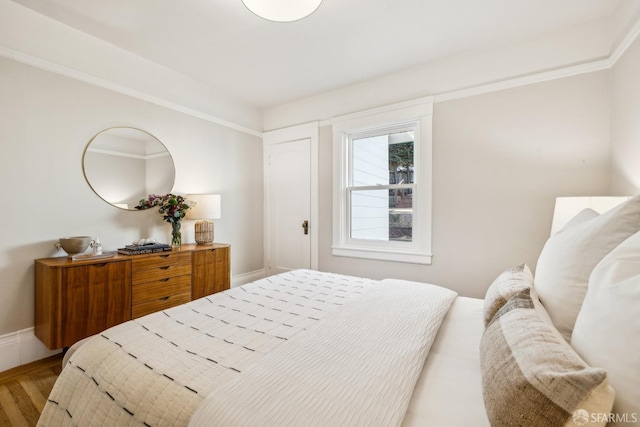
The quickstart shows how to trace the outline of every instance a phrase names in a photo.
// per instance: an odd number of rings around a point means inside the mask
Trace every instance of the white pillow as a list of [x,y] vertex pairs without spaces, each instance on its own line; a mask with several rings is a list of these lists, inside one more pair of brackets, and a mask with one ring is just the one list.
[[623,417],[635,413],[638,424],[633,425],[640,425],[640,233],[636,233],[607,255],[596,267],[590,277],[588,290],[574,328],[571,344],[587,363],[606,369],[609,375],[609,382],[616,392],[613,413]]
[[546,243],[539,257],[536,269],[534,285],[541,301],[556,327],[567,341],[570,340],[573,327],[587,290],[588,279],[595,266],[613,249],[628,237],[640,230],[640,196],[637,196],[599,216],[565,229],[551,236]]
[[574,226],[578,225],[594,218],[598,217],[600,214],[594,210],[590,208],[585,208],[577,214],[571,219],[559,230],[556,232],[561,232]]

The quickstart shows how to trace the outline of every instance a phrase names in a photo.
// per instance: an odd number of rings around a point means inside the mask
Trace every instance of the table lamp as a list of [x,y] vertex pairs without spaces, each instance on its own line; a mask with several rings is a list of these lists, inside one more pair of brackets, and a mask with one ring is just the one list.
[[186,196],[186,199],[195,202],[195,206],[188,210],[185,218],[197,220],[195,224],[195,240],[198,245],[212,243],[214,239],[214,224],[212,220],[221,218],[221,196],[216,194],[191,194]]
[[607,196],[585,196],[583,197],[557,197],[556,199],[551,232],[553,234],[560,230],[567,222],[584,209],[589,208],[601,214],[629,199],[631,197],[623,196],[619,197]]

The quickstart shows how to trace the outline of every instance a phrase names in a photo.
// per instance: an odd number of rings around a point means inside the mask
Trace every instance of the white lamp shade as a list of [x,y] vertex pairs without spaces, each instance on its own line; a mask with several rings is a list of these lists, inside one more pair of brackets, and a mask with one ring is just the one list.
[[242,0],[245,6],[252,12],[258,16],[271,21],[282,22],[290,22],[302,19],[311,14],[320,6],[322,0]]
[[555,233],[559,230],[576,215],[586,208],[589,208],[600,214],[609,210],[621,203],[629,199],[631,197],[621,197],[605,196],[601,197],[589,196],[583,197],[560,197],[556,198],[554,213],[550,235]]
[[187,195],[186,199],[197,203],[193,207],[188,210],[186,216],[187,219],[217,219],[221,218],[221,199],[220,195],[214,194],[194,194],[192,195]]

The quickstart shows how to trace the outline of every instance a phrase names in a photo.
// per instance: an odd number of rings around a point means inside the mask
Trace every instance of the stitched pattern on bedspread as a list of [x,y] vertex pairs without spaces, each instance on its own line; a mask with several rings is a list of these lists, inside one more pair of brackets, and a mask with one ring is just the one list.
[[[335,310],[346,301],[359,295],[365,287],[378,282],[371,280],[304,270],[264,279],[123,324],[103,332],[75,352],[53,390],[40,421],[39,425],[186,425],[192,412],[207,395],[287,340],[316,323],[326,314]],[[178,362],[186,357],[189,363]]]
[[190,426],[208,427],[214,424],[227,427],[269,427],[276,426],[299,427],[357,426],[364,427],[388,427],[400,425],[424,362],[442,321],[456,295],[453,291],[437,286],[399,280],[384,280],[324,320],[285,345],[280,346],[255,364],[208,396],[192,417]]

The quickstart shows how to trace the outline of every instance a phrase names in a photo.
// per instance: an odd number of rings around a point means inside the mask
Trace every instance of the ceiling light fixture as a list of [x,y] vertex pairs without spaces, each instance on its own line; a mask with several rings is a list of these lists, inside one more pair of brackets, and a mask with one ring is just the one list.
[[290,22],[302,19],[312,14],[321,4],[323,0],[242,0],[243,4],[252,12],[256,15],[267,20],[278,22]]

